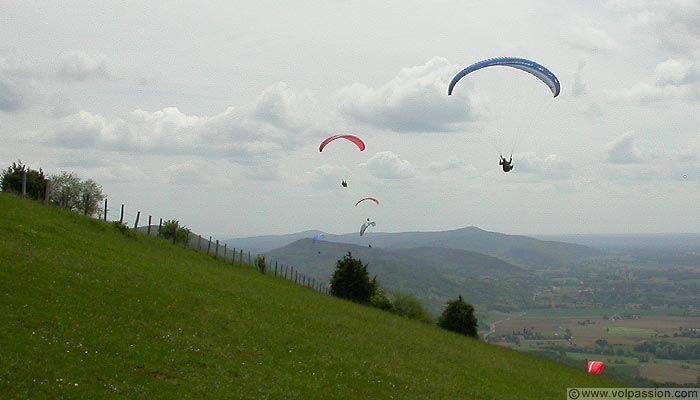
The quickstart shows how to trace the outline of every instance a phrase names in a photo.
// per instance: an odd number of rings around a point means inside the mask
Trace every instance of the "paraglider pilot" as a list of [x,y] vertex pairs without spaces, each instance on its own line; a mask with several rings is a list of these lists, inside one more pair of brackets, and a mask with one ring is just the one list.
[[342,180],[341,184],[343,187],[347,187],[347,183],[346,180]]
[[512,160],[512,153],[510,157],[507,161],[501,154],[500,158],[499,165],[501,165],[504,172],[508,172],[512,170],[513,169]]

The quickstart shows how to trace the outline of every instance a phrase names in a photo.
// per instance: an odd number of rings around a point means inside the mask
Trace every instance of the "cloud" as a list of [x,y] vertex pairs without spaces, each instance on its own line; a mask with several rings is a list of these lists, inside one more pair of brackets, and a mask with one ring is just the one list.
[[458,171],[463,173],[469,176],[474,176],[477,172],[476,168],[471,164],[467,164],[464,160],[453,157],[451,157],[444,160],[438,161],[434,161],[428,164],[425,169],[429,172],[433,174],[439,174],[451,171]]
[[349,169],[341,166],[324,164],[325,165],[318,166],[306,173],[306,179],[315,187],[321,189],[332,189],[334,190],[340,186],[342,180],[346,178],[349,174]]
[[212,184],[213,183],[212,174],[213,169],[211,163],[198,160],[189,160],[186,162],[167,166],[161,171],[163,183],[167,184],[189,186],[195,185],[196,186]]
[[0,75],[0,111],[16,111],[25,107],[25,100],[23,91],[15,84],[9,80],[3,79]]
[[657,86],[677,86],[694,85],[700,83],[700,63],[696,62],[691,62],[687,60],[673,59],[669,59],[656,66],[655,71],[655,81]]
[[692,101],[700,100],[700,61],[694,61],[683,59],[672,58],[658,64],[655,68],[653,77],[646,81],[637,83],[623,93],[624,100],[644,103],[647,102],[655,102],[667,100],[674,100],[684,98]]
[[56,70],[56,76],[61,79],[72,81],[84,81],[93,78],[99,78],[108,79],[114,76],[113,74],[109,59],[104,54],[90,55],[80,50],[74,50],[60,57]]
[[415,169],[408,160],[403,160],[400,156],[390,151],[384,151],[377,153],[364,164],[363,164],[372,175],[378,178],[387,179],[405,179],[415,177]]
[[700,3],[696,0],[671,0],[667,1],[647,0],[615,0],[610,2],[613,7],[624,13],[632,26],[657,42],[660,48],[665,51],[670,51],[676,54],[700,56]]
[[606,159],[609,163],[616,164],[639,164],[644,163],[645,157],[639,148],[635,145],[633,136],[629,133],[622,134],[606,145]]
[[33,67],[14,57],[8,57],[0,56],[0,111],[11,112],[22,110],[28,107],[34,94],[33,79],[37,74]]
[[189,115],[172,106],[154,112],[136,110],[120,118],[108,118],[85,110],[59,119],[38,133],[45,142],[54,146],[68,148],[94,148],[107,151],[134,152],[168,155],[186,155],[231,160],[240,163],[256,163],[269,158],[280,157],[284,152],[304,146],[304,138],[320,134],[319,123],[310,109],[315,109],[318,103],[309,92],[295,94],[283,84],[276,84],[267,90],[251,105],[238,109],[231,107],[220,113],[212,116]]
[[589,89],[588,85],[583,78],[583,70],[586,64],[585,60],[580,60],[577,67],[572,85],[572,95],[575,97],[580,97],[588,93]]
[[340,89],[336,96],[336,100],[339,104],[338,109],[341,114],[373,127],[400,132],[441,132],[457,130],[465,123],[478,117],[476,97],[470,93],[467,82],[460,82],[460,88],[449,98],[446,93],[448,82],[459,69],[442,57],[435,57],[423,65],[402,69],[396,77],[380,87],[372,88],[359,83]]
[[563,32],[564,40],[572,47],[590,53],[605,53],[609,52],[617,46],[615,40],[605,31],[591,26],[583,21],[577,21],[575,22],[569,22]]
[[538,157],[535,153],[529,152],[516,155],[514,162],[514,166],[518,172],[535,175],[541,178],[552,180],[564,180],[572,178],[575,170],[573,165],[568,159],[564,159],[554,154],[550,154],[542,158]]

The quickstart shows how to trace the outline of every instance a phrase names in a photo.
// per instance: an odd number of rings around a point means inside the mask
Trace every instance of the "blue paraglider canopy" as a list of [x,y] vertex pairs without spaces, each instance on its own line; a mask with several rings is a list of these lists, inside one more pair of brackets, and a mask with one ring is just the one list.
[[519,69],[528,73],[538,78],[548,86],[555,98],[560,94],[560,84],[558,78],[548,69],[542,65],[534,61],[522,58],[514,57],[498,57],[479,61],[467,67],[455,75],[449,84],[448,95],[451,95],[455,86],[460,79],[469,74],[480,69],[493,66],[504,66]]

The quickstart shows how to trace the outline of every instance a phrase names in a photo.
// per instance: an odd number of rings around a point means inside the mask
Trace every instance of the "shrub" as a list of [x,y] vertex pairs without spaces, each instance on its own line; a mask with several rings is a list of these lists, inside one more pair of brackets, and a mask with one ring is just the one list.
[[461,295],[460,295],[458,299],[447,303],[447,307],[443,312],[438,321],[438,325],[442,328],[468,336],[475,338],[478,338],[477,326],[477,319],[474,314],[474,309],[472,305],[465,303]]

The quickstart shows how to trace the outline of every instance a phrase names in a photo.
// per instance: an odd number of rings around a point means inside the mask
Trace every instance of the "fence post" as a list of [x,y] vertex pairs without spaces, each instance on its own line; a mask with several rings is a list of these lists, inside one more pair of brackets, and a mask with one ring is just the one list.
[[218,238],[216,241],[216,245],[215,250],[214,259],[217,259],[218,257],[219,242]]
[[120,224],[123,224],[124,210],[124,204],[121,205],[120,220]]
[[150,236],[151,236],[151,225],[152,217],[150,214],[148,220],[148,224],[147,235]]
[[46,183],[45,190],[45,194],[44,201],[45,205],[47,205],[49,204],[50,194],[50,183],[51,183],[50,179],[46,179],[45,182]]
[[251,256],[250,251],[248,251],[248,264],[251,265],[252,265]]
[[277,277],[278,267],[277,261],[275,261],[275,277]]
[[21,193],[22,197],[25,197],[26,195],[27,177],[27,172],[25,169],[22,173],[21,189]]
[[236,264],[235,263],[236,253],[236,249],[234,246],[233,250],[232,259],[232,265]]
[[244,250],[240,249],[240,262],[242,265],[243,261],[243,251]]
[[140,211],[137,211],[137,214],[136,219],[134,225],[134,230],[136,230],[138,226],[138,224],[140,217]]
[[159,219],[158,235],[159,237],[161,236],[162,226],[162,218]]
[[211,246],[212,237],[210,236],[209,238],[207,250],[207,254],[210,254]]
[[224,250],[223,257],[224,261],[226,260],[227,252],[227,243],[225,243],[224,246]]
[[107,222],[108,203],[108,200],[105,196],[104,203],[104,221]]

